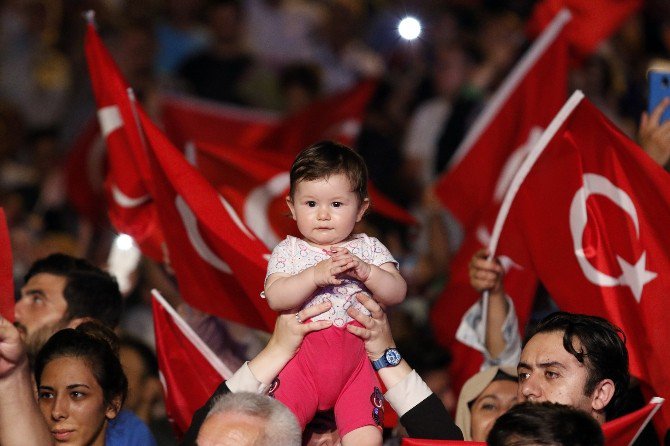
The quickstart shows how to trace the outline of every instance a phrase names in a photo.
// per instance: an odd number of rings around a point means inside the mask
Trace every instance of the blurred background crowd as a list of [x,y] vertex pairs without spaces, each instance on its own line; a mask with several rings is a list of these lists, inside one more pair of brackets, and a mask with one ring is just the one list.
[[[117,234],[104,218],[93,221],[77,214],[70,203],[66,187],[68,155],[96,113],[84,56],[85,10],[95,9],[98,29],[131,86],[150,113],[161,94],[177,91],[213,101],[288,114],[299,111],[316,99],[354,86],[359,80],[370,77],[382,79],[368,109],[355,146],[366,160],[373,181],[384,194],[412,212],[422,224],[409,228],[374,215],[366,217],[365,232],[379,236],[399,261],[409,287],[408,300],[392,314],[394,335],[404,355],[452,411],[456,404],[446,371],[450,355],[436,344],[427,325],[429,307],[449,279],[449,263],[463,236],[430,192],[430,185],[444,168],[478,113],[529,44],[524,27],[535,0],[214,0],[0,0],[0,205],[8,216],[17,285],[33,261],[57,251],[87,258],[99,265],[106,265]],[[597,52],[571,70],[571,88],[580,90],[629,136],[635,140],[641,113],[646,107],[646,70],[651,60],[670,56],[670,4],[665,0],[649,0]],[[147,422],[160,417],[160,388],[153,353],[149,290],[157,287],[174,302],[179,302],[178,290],[163,266],[142,259],[125,289],[124,330],[134,337],[123,344],[122,357],[131,385],[127,406]],[[233,362],[253,355],[261,344],[233,331],[229,334],[240,344],[229,353]],[[398,21],[408,14],[420,20],[424,31],[412,42],[398,37]],[[158,444],[171,444],[169,438],[161,436]],[[155,432],[169,432],[164,426]]]

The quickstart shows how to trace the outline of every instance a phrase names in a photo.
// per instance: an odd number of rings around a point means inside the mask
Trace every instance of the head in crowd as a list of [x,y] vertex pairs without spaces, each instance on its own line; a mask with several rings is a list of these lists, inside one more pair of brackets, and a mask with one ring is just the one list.
[[206,5],[205,15],[207,19],[209,27],[212,33],[213,39],[215,45],[238,45],[241,41],[244,22],[244,12],[240,0],[209,0]]
[[25,283],[21,290],[21,296],[15,307],[15,324],[20,330],[28,348],[29,355],[33,357],[50,336],[61,328],[74,327],[84,321],[94,319],[111,328],[115,327],[119,322],[122,306],[122,299],[117,282],[113,277],[85,260],[63,254],[52,254],[35,262],[25,276]]
[[296,419],[289,409],[277,400],[267,396],[244,392],[223,395],[215,401],[200,430],[197,440],[199,446],[229,445],[242,446],[272,446],[276,445],[297,446],[301,445],[301,429]]
[[549,401],[568,405],[588,412],[601,423],[608,417],[615,416],[629,386],[628,354],[625,344],[625,336],[621,330],[603,318],[592,316],[559,312],[548,316],[539,323],[534,334],[524,346],[518,368],[519,386],[519,400],[536,402]]
[[151,421],[154,406],[160,399],[162,395],[162,389],[159,377],[159,372],[157,359],[151,348],[138,339],[130,337],[122,337],[119,342],[119,356],[126,376],[128,380],[128,395],[124,405],[146,423]]
[[517,403],[517,386],[516,370],[509,367],[491,367],[472,376],[464,385],[459,396],[455,420],[457,425],[463,433],[465,440],[474,441],[485,441],[495,421]]
[[334,410],[331,409],[326,411],[317,411],[314,417],[306,426],[303,432],[302,443],[305,446],[332,446],[341,444],[341,438],[338,431],[335,419]]
[[111,329],[94,322],[87,322],[80,325],[75,329],[69,328],[59,331],[51,337],[38,353],[35,362],[34,375],[38,390],[38,403],[45,420],[56,442],[61,443],[89,445],[103,445],[108,421],[115,418],[121,409],[127,393],[127,381],[118,357],[118,347],[116,337]]
[[[367,189],[367,170],[364,160],[355,152],[346,146],[330,141],[323,141],[307,147],[298,155],[292,166],[290,173],[290,194],[286,199],[292,215],[298,226],[299,231],[308,241],[323,246],[328,246],[346,239],[351,233],[356,223],[360,221],[369,205]],[[327,225],[330,231],[323,231],[322,225]]]
[[598,423],[590,416],[582,411],[569,406],[555,403],[545,402],[541,403],[522,403],[515,406],[497,419],[487,439],[487,445],[492,446],[604,446],[604,439],[602,431]]

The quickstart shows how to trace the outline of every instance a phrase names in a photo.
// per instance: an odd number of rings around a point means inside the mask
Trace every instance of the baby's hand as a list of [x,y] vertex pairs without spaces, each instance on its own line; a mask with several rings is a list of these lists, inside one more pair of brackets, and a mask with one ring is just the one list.
[[346,259],[336,259],[332,257],[320,262],[314,266],[314,282],[317,287],[322,287],[330,285],[338,285],[342,283],[342,280],[337,278],[338,275],[347,270]]
[[346,261],[345,266],[345,270],[347,275],[364,283],[369,278],[371,270],[370,265],[351,253],[348,249],[340,247],[331,247],[331,258]]

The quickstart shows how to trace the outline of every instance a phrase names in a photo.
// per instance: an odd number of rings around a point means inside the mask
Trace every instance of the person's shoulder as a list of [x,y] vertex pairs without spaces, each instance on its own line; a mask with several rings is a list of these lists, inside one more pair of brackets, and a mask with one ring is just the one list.
[[106,446],[151,446],[156,445],[153,435],[146,424],[130,410],[126,409],[122,409],[114,419],[110,421],[106,434]]

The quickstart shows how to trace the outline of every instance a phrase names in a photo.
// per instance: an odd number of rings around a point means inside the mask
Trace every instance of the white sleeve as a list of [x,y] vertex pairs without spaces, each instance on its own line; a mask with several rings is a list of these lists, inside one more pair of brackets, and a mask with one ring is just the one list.
[[482,299],[478,300],[464,315],[456,333],[456,338],[464,344],[481,352],[484,357],[484,361],[481,367],[482,370],[492,366],[506,366],[517,367],[520,358],[521,348],[521,339],[518,327],[518,321],[513,301],[506,295],[504,295],[509,307],[505,320],[501,329],[505,343],[505,348],[497,358],[492,358],[485,345],[485,336],[486,322],[483,318],[483,310]]
[[385,398],[396,412],[398,417],[402,417],[405,413],[430,396],[432,392],[415,370],[413,370],[408,375],[395,385],[386,391]]
[[248,365],[248,360],[226,381],[226,384],[232,393],[244,392],[248,392],[260,394],[264,394],[268,390],[269,386],[257,380]]

